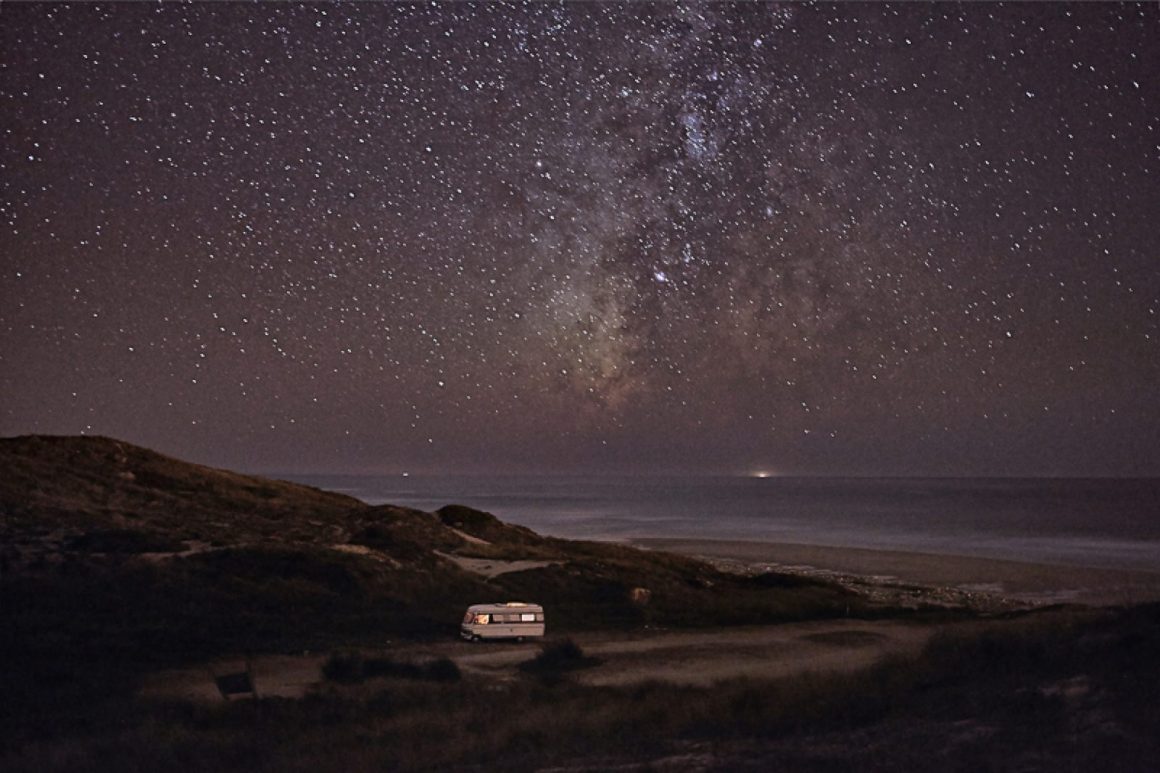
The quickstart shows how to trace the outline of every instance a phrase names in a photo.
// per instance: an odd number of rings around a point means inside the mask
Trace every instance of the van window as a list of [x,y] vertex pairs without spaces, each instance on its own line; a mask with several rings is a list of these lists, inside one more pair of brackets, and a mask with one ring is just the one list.
[[490,620],[490,615],[485,613],[481,614],[477,614],[474,619],[475,624],[489,624]]
[[535,622],[537,616],[533,613],[522,613],[520,616],[520,622]]

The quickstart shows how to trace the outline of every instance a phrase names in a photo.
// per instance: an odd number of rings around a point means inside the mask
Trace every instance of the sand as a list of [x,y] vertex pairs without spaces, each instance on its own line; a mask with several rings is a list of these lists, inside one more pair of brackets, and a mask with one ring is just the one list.
[[[570,636],[596,664],[573,675],[577,681],[591,685],[628,685],[656,681],[706,687],[720,681],[744,678],[775,679],[810,673],[849,673],[868,667],[886,656],[916,655],[936,632],[954,627],[883,620],[836,619],[751,627],[700,630],[652,630],[629,633],[587,632]],[[223,660],[197,667],[154,672],[145,678],[140,694],[145,698],[210,703],[257,697],[301,698],[320,688],[370,694],[381,691],[383,682],[374,679],[361,686],[345,687],[327,682],[321,672],[327,656],[319,654],[257,656],[249,660]],[[451,658],[467,678],[483,679],[495,686],[526,679],[518,667],[541,653],[541,642],[470,644],[451,637],[445,641],[393,645],[367,655],[383,655],[400,662],[428,662],[437,657]],[[218,676],[248,672],[254,690],[224,699],[214,680]]]
[[[683,554],[707,560],[725,569],[752,572],[775,570],[834,579],[868,596],[893,604],[971,606],[985,612],[1063,603],[1104,606],[1160,601],[1160,573],[1042,564],[982,558],[796,544],[652,538],[632,541],[639,547]],[[915,655],[936,631],[970,628],[974,622],[916,624],[898,620],[839,619],[768,626],[694,631],[650,631],[631,633],[581,633],[573,638],[601,663],[576,677],[592,685],[622,685],[657,680],[698,686],[736,678],[779,678],[801,674],[857,671],[889,655]],[[259,696],[301,697],[325,684],[321,671],[325,656],[318,654],[262,656],[247,662],[227,662],[150,674],[141,693],[148,697],[216,702],[222,700],[214,681],[216,675],[249,669]],[[538,655],[540,643],[469,645],[453,637],[445,641],[387,646],[383,651],[395,659],[425,661],[441,656],[452,658],[465,674],[499,683],[520,679],[519,664]],[[489,562],[497,566],[476,567],[476,571],[515,570],[505,562]]]
[[644,538],[631,541],[637,547],[678,553],[708,560],[720,565],[788,571],[815,576],[830,576],[868,586],[942,588],[973,595],[1002,597],[1030,604],[1073,603],[1099,606],[1132,604],[1160,600],[1160,573],[1011,561],[987,558],[798,544],[680,539]]

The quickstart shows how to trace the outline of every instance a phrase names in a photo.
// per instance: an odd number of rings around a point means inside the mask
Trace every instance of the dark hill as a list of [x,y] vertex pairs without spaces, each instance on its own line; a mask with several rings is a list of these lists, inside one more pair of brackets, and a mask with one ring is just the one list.
[[708,565],[682,557],[607,544],[550,539],[470,508],[451,505],[433,513],[388,506],[373,507],[352,498],[303,486],[189,464],[124,442],[100,437],[22,437],[0,440],[0,607],[10,616],[3,641],[9,656],[36,657],[70,654],[169,662],[232,652],[313,648],[381,642],[386,636],[454,636],[461,612],[469,603],[521,599],[545,604],[551,631],[650,626],[743,624],[839,615],[862,609],[860,600],[835,585],[791,578],[749,578],[720,573]]
[[0,440],[0,510],[7,518],[62,527],[124,527],[233,542],[259,537],[286,536],[284,525],[341,521],[343,515],[367,506],[357,499],[296,484],[244,475],[180,461],[141,447],[103,437],[65,437],[27,436]]

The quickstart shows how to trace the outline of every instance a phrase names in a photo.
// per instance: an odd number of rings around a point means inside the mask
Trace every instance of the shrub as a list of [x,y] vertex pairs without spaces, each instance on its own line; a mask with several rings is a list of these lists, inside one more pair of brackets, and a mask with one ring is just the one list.
[[334,652],[327,660],[322,669],[323,675],[330,681],[346,684],[360,683],[366,679],[364,658],[358,653],[354,652]]
[[442,657],[428,664],[425,668],[425,677],[431,681],[440,682],[456,682],[461,680],[462,676],[461,671],[454,661],[446,657]]
[[546,643],[537,657],[520,665],[520,669],[526,672],[548,677],[559,676],[566,672],[593,666],[599,663],[598,659],[586,656],[580,646],[569,637],[559,641]]

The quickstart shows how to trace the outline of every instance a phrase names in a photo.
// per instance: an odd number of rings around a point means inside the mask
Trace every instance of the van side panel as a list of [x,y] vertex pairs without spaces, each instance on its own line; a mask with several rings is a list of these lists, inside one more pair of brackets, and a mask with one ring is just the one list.
[[542,637],[545,633],[544,612],[539,605],[519,603],[507,604],[482,604],[469,606],[461,626],[461,636],[466,639],[495,639],[537,637]]

